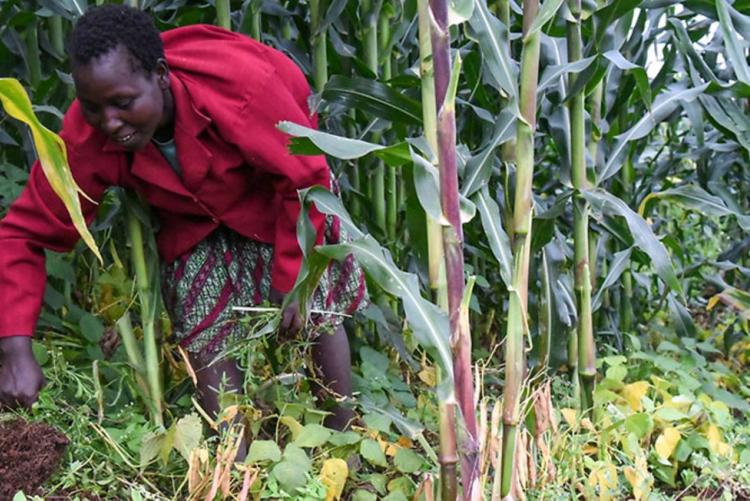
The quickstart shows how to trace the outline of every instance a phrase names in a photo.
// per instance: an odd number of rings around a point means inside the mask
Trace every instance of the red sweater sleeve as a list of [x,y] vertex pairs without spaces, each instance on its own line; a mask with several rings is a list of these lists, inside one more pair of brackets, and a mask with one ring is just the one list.
[[[72,224],[63,203],[50,187],[38,161],[33,166],[26,186],[19,198],[12,204],[6,216],[0,223],[0,304],[4,305],[0,320],[0,337],[19,335],[32,336],[40,313],[46,280],[44,249],[64,252],[71,250],[80,237]],[[97,175],[77,174],[73,174],[85,194],[98,201],[107,185]],[[97,206],[81,198],[83,212],[89,224],[95,216]],[[68,156],[72,166],[76,158],[75,153],[68,146]],[[96,168],[104,168],[100,163]]]
[[[316,118],[309,113],[306,101],[311,92],[301,71],[288,60],[288,64],[276,65],[275,69],[265,80],[264,84],[252,89],[245,107],[240,113],[231,131],[222,131],[238,148],[249,165],[275,175],[274,188],[279,202],[274,245],[274,260],[272,270],[272,286],[283,293],[290,291],[299,272],[303,256],[297,240],[296,227],[300,206],[297,190],[320,184],[330,189],[330,172],[324,156],[294,156],[288,150],[289,137],[276,128],[277,123],[285,120],[310,127],[316,127]],[[318,241],[322,242],[324,217],[313,208],[310,217],[318,232]]]

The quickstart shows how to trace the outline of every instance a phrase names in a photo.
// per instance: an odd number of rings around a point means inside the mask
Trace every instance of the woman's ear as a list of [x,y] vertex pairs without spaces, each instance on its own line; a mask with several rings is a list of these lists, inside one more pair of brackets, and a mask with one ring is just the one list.
[[155,70],[158,81],[159,86],[163,89],[169,89],[169,68],[166,59],[162,58],[157,59],[157,64]]

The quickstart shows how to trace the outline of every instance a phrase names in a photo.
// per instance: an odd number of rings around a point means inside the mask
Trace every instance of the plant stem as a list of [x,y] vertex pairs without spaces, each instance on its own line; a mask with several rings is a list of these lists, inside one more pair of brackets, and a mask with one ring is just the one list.
[[[380,11],[380,3],[369,0],[365,0],[360,3],[360,8],[363,18],[363,39],[364,61],[368,69],[377,77],[379,73],[379,65],[378,22]],[[370,175],[370,195],[372,200],[375,224],[385,235],[387,234],[386,213],[385,178],[385,168],[382,160],[377,159]],[[379,143],[383,136],[379,131],[371,135],[371,142]]]
[[[435,90],[434,73],[432,61],[432,49],[430,37],[429,0],[418,0],[420,67],[422,110],[423,126],[425,137],[433,155],[437,155],[437,112],[435,96]],[[447,312],[447,287],[445,281],[445,265],[443,252],[442,231],[439,224],[428,215],[426,216],[428,254],[428,273],[430,285],[439,305]]]
[[[163,426],[162,407],[162,394],[159,367],[159,353],[156,341],[156,308],[157,298],[151,294],[151,280],[157,280],[156,276],[149,276],[148,267],[144,249],[145,248],[142,225],[132,207],[127,208],[127,222],[128,234],[131,247],[131,258],[136,277],[136,283],[138,294],[144,339],[145,371],[149,392],[152,419],[157,426]],[[137,203],[129,199],[128,204]]]
[[216,16],[216,25],[229,30],[231,30],[230,4],[230,0],[215,0]]
[[312,38],[313,78],[316,91],[321,93],[328,80],[327,36],[325,30],[321,29],[321,25],[327,6],[326,0],[311,0],[310,5]]
[[32,88],[36,88],[41,81],[42,76],[40,54],[38,39],[38,20],[34,19],[28,26],[24,35],[25,37],[26,52],[28,68],[28,80]]
[[[386,236],[391,242],[396,241],[398,208],[398,183],[397,168],[391,165],[385,166],[385,218]],[[392,7],[387,3],[381,10],[379,18],[379,31],[378,38],[380,47],[379,51],[382,58],[382,77],[386,82],[392,78],[392,61],[389,46],[391,34]]]
[[[250,33],[251,37],[256,40],[261,40],[262,29],[261,24],[262,19],[261,16],[262,14],[260,2],[254,2],[254,1],[250,3],[251,14]],[[288,30],[289,26],[288,23],[285,22],[282,29],[287,28]],[[289,38],[288,34],[285,38]]]
[[524,337],[528,332],[528,279],[531,238],[532,204],[532,184],[534,172],[534,133],[536,126],[536,96],[539,68],[540,34],[528,32],[539,10],[539,0],[526,0],[523,4],[523,45],[521,58],[520,99],[519,103],[521,116],[517,122],[516,145],[516,182],[512,224],[514,268],[510,295],[505,352],[506,372],[503,406],[503,420],[504,452],[502,460],[502,471],[501,494],[503,498],[510,494],[515,463],[516,429],[520,422],[520,399],[524,370]]
[[[571,161],[572,182],[575,191],[574,202],[575,289],[578,309],[578,373],[581,380],[581,410],[585,412],[590,409],[593,402],[593,389],[596,372],[595,360],[596,352],[593,331],[591,296],[592,292],[588,219],[590,208],[582,193],[588,184],[586,164],[585,123],[584,96],[582,89],[570,99]],[[581,33],[581,0],[568,0],[568,7],[574,20],[567,22],[568,61],[572,63],[581,60],[583,47]],[[569,89],[573,89],[577,79],[577,74],[570,74],[569,79]]]
[[474,499],[479,497],[479,457],[478,429],[474,405],[473,378],[471,363],[471,338],[468,319],[468,306],[462,311],[465,281],[464,274],[463,235],[459,203],[459,194],[456,147],[455,96],[448,93],[452,75],[447,0],[430,0],[431,15],[431,35],[433,54],[436,105],[437,109],[437,131],[440,191],[442,211],[448,223],[443,228],[443,241],[448,294],[449,317],[454,356],[454,372],[456,397],[466,429],[467,435],[462,445],[461,472],[464,499]]
[[57,57],[61,59],[65,58],[65,50],[63,26],[63,20],[61,16],[57,15],[53,15],[48,19],[50,43],[55,52]]

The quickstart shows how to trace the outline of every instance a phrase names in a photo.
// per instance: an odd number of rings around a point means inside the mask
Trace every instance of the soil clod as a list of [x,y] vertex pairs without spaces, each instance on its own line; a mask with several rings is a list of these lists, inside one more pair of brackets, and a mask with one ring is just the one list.
[[28,495],[41,494],[40,487],[55,471],[62,457],[69,442],[66,436],[57,430],[42,422],[30,423],[19,419],[6,422],[0,422],[0,501],[11,500],[17,491],[21,490]]

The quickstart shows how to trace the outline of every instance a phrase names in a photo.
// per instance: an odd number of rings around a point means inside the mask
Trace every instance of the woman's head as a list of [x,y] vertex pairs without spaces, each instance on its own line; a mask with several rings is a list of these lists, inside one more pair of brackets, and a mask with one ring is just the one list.
[[168,69],[160,36],[148,15],[139,10],[119,5],[104,5],[90,10],[80,18],[72,32],[69,49],[76,92],[86,121],[128,150],[135,151],[142,149],[156,133],[165,134],[171,133],[173,117],[173,104],[169,84]]

